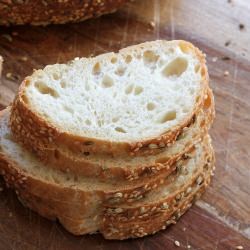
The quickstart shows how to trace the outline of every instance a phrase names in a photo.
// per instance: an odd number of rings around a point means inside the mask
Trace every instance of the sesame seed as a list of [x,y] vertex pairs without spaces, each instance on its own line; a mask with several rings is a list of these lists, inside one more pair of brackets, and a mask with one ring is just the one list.
[[228,76],[229,75],[229,71],[224,71],[224,76]]
[[119,192],[114,195],[115,198],[119,198],[123,197],[123,194]]
[[216,62],[218,59],[218,57],[213,57],[212,60],[212,62]]
[[123,209],[119,207],[115,209],[115,213],[117,213],[118,214],[123,212]]
[[176,240],[175,240],[174,244],[178,247],[180,247],[180,242]]
[[154,28],[156,24],[154,23],[156,22],[152,21],[151,20],[150,25],[153,29]]
[[187,248],[190,249],[192,247],[189,245],[187,245]]
[[244,247],[240,245],[235,247],[237,248],[235,249],[239,250],[243,250],[244,248]]
[[149,146],[147,146],[151,149],[155,149],[159,147],[155,144],[151,144],[153,143],[149,144]]

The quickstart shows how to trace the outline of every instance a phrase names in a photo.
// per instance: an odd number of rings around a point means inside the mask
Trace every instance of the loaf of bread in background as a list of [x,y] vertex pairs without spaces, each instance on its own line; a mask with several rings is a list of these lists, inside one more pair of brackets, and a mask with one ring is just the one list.
[[31,1],[0,1],[0,25],[19,25],[26,24],[39,25],[58,24],[62,24],[70,22],[77,22],[96,17],[100,16],[104,14],[115,12],[119,8],[125,3],[130,0],[91,0],[93,1],[85,0],[80,1],[78,0],[66,0],[62,1],[56,0],[33,0]]

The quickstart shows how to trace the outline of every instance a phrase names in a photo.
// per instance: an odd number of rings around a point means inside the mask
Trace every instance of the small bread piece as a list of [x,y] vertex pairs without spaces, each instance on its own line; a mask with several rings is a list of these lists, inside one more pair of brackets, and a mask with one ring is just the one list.
[[189,126],[197,112],[201,109],[208,87],[208,75],[204,55],[190,43],[183,41],[153,41],[129,47],[121,50],[117,53],[108,53],[92,58],[84,58],[65,64],[58,64],[46,67],[42,70],[38,70],[24,80],[21,86],[12,108],[10,123],[14,135],[25,144],[35,148],[55,149],[59,147],[84,154],[89,153],[107,154],[115,156],[122,155],[142,155],[157,154],[174,142],[184,127]]
[[125,3],[129,0],[80,0],[62,0],[64,1],[56,0],[42,0],[22,1],[0,1],[0,25],[19,25],[26,24],[37,25],[58,24],[62,24],[70,22],[77,22],[85,20],[90,18],[97,17],[104,14],[115,12],[119,8]]
[[[7,124],[9,110],[1,111],[0,134],[0,170],[7,184],[11,187],[15,189],[22,202],[45,217],[52,219],[58,218],[67,230],[76,234],[81,234],[92,233],[102,228],[103,219],[108,208],[117,204],[130,204],[128,196],[118,190],[121,188],[120,183],[111,183],[99,182],[93,179],[89,178],[78,177],[69,173],[67,174],[55,169],[49,168],[39,162],[28,152],[18,144],[14,142]],[[196,145],[196,151],[204,152],[204,154],[197,153],[190,159],[185,162],[186,168],[192,170],[188,178],[187,176],[185,184],[188,189],[188,184],[192,185],[192,180],[197,178],[198,175],[202,174],[207,150],[206,141]],[[171,174],[177,184],[180,178],[185,178],[184,174],[175,175],[178,172]],[[171,185],[166,177],[166,181],[157,186],[152,189],[160,189],[164,186]],[[176,183],[176,190],[182,188],[182,181],[179,187]],[[142,199],[143,197],[139,197],[134,193],[135,199]],[[114,199],[110,199],[110,194],[114,195]],[[132,195],[133,190],[129,187]]]

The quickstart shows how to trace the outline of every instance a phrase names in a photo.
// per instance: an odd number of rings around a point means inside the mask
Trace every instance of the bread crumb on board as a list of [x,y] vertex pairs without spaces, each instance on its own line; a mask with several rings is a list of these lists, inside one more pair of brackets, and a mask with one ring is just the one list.
[[235,247],[237,248],[235,249],[239,250],[243,250],[245,248],[243,246],[239,245]]
[[180,247],[180,242],[176,240],[174,242],[175,246]]

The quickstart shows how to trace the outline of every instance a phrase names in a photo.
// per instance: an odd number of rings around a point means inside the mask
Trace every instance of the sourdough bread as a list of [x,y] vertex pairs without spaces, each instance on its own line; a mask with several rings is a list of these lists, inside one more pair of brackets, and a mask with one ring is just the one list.
[[117,53],[108,53],[92,58],[84,58],[65,64],[58,64],[46,67],[42,70],[35,71],[31,76],[26,78],[22,84],[13,105],[10,123],[15,136],[25,144],[38,148],[54,149],[60,146],[75,152],[86,153],[110,154],[114,156],[121,155],[146,155],[158,153],[164,148],[170,146],[175,140],[181,131],[191,123],[195,115],[202,105],[207,91],[208,83],[208,77],[204,55],[190,43],[183,41],[153,41],[129,47],[121,50]]

